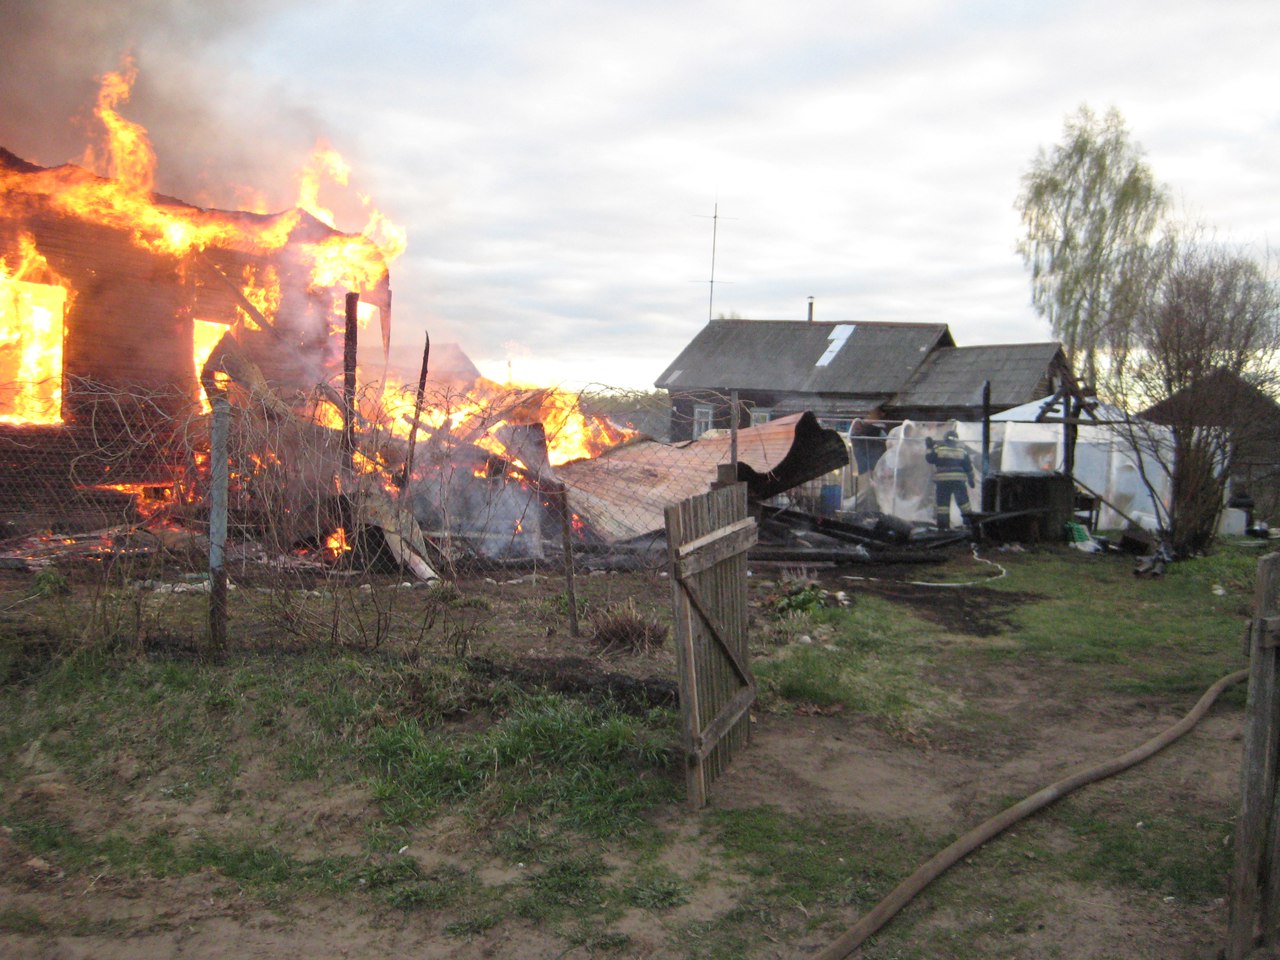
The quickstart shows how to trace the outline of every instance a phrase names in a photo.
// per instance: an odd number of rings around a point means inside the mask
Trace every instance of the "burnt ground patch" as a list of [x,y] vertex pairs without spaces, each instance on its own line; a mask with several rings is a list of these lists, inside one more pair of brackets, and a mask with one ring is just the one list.
[[923,584],[885,577],[866,576],[856,579],[832,578],[833,588],[872,594],[908,607],[918,615],[953,632],[979,637],[991,637],[1007,632],[1012,628],[1012,617],[1015,610],[1024,603],[1041,598],[1037,595],[993,590],[980,585],[948,586]]
[[512,663],[499,663],[483,657],[472,657],[467,660],[468,669],[476,675],[509,679],[525,687],[537,687],[553,692],[584,696],[596,702],[612,702],[625,708],[643,710],[653,707],[678,705],[677,683],[669,678],[653,676],[643,678],[605,670],[593,661],[582,657],[526,657]]

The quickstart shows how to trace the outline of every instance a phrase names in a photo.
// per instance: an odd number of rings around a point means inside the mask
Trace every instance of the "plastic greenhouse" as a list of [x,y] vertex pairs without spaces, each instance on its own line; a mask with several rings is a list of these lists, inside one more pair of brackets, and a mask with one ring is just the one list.
[[[1061,406],[1051,396],[992,416],[988,460],[983,464],[983,424],[979,422],[902,422],[880,437],[858,436],[858,424],[851,439],[854,503],[845,505],[857,510],[875,510],[915,523],[930,523],[934,518],[933,468],[926,460],[926,438],[941,439],[948,428],[955,428],[973,461],[976,482],[968,491],[973,510],[981,506],[981,476],[999,474],[1066,473],[1065,434],[1062,423],[1036,422],[1039,415],[1061,418]],[[1170,479],[1149,452],[1144,455],[1129,438],[1120,412],[1101,407],[1094,411],[1095,422],[1078,425],[1072,476],[1081,490],[1099,498],[1098,528],[1117,529],[1133,523],[1154,531],[1170,500]],[[1167,429],[1144,423],[1138,445],[1168,443]],[[958,509],[952,504],[952,526],[959,523]],[[1146,467],[1145,483],[1140,467]]]

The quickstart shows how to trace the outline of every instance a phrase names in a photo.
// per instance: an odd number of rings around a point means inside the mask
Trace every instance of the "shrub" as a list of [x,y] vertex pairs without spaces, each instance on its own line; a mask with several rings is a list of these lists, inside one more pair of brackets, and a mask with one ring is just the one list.
[[665,625],[639,611],[633,599],[629,598],[625,601],[610,604],[599,610],[592,611],[589,617],[594,643],[605,652],[619,652],[642,653],[657,649],[665,642],[669,631]]

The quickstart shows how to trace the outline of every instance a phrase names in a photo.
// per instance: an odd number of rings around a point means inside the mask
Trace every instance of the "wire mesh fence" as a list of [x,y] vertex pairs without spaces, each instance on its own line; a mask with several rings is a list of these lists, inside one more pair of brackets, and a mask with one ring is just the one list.
[[[810,413],[753,424],[743,415],[739,431],[683,422],[665,393],[513,387],[482,380],[426,383],[421,389],[371,383],[349,399],[325,383],[308,393],[286,393],[244,376],[210,381],[205,390],[228,399],[225,573],[233,590],[250,592],[273,625],[299,640],[374,647],[390,636],[424,636],[445,614],[439,586],[533,577],[563,578],[566,621],[577,635],[575,577],[608,570],[659,573],[668,566],[664,510],[713,486],[729,463],[768,521],[898,519],[905,530],[936,523],[934,469],[927,456],[929,443],[955,429],[978,469],[1051,472],[1062,462],[1061,431],[1025,424],[1005,424],[984,452],[981,424],[857,424],[843,433],[826,428]],[[201,593],[210,589],[211,413],[190,391],[65,379],[58,422],[0,422],[0,569],[35,572],[51,568],[97,587],[104,603],[115,605],[95,620],[94,629],[142,629],[141,591]],[[1124,499],[1108,478],[1128,462],[1099,456],[1099,489],[1115,504]],[[982,492],[969,480],[970,507],[979,508]],[[1098,466],[1081,452],[1077,474]],[[230,619],[245,605],[232,594]],[[465,648],[466,636],[457,632],[449,644]]]

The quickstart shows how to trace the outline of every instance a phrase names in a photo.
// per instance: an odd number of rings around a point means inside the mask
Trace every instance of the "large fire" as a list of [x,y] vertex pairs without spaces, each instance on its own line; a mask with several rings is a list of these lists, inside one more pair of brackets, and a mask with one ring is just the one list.
[[[541,468],[598,455],[630,434],[583,411],[575,395],[551,388],[505,386],[482,379],[422,397],[413,389],[358,370],[359,407],[349,411],[339,390],[346,295],[359,293],[358,324],[363,333],[380,332],[384,352],[390,333],[388,265],[405,250],[406,233],[360,195],[367,222],[359,233],[339,233],[333,213],[321,203],[322,187],[346,187],[351,168],[333,148],[319,142],[297,178],[297,198],[291,210],[275,215],[198,208],[155,194],[156,157],[144,128],[122,115],[137,74],[131,61],[103,78],[94,111],[104,133],[101,144],[86,151],[82,166],[43,167],[0,161],[0,424],[12,426],[75,424],[78,408],[68,400],[74,362],[96,371],[92,354],[99,347],[128,359],[136,344],[178,343],[179,356],[166,369],[181,368],[195,416],[209,411],[209,392],[239,389],[242,395],[335,435],[353,422],[359,448],[347,454],[352,474],[374,478],[395,498],[433,467],[429,456],[405,464],[416,441],[431,451],[467,449],[505,464],[497,473],[482,464],[475,473],[490,480],[515,476],[539,485]],[[156,333],[139,329],[131,298],[166,283]],[[66,239],[65,223],[85,225],[76,244],[129,247],[128,256],[112,247],[104,267],[86,266]],[[237,468],[245,491],[278,460],[265,448]],[[511,439],[534,425],[546,442],[535,458]],[[132,286],[104,308],[94,298],[117,279]],[[151,498],[149,508],[183,499],[193,487],[178,477],[168,498]],[[111,331],[115,320],[131,324],[128,342]],[[79,323],[98,324],[93,338],[79,333]],[[116,493],[138,492],[127,485],[112,485]],[[527,525],[518,521],[507,528],[522,533]],[[98,366],[114,370],[110,358]]]
[[[331,330],[340,327],[345,292],[370,288],[386,276],[387,266],[405,247],[405,233],[367,203],[368,225],[359,235],[306,231],[305,214],[332,228],[332,215],[317,202],[324,177],[346,183],[345,164],[333,150],[321,143],[299,177],[298,202],[286,214],[267,216],[205,210],[158,198],[153,192],[157,162],[144,128],[119,114],[137,75],[133,64],[127,61],[123,69],[103,78],[95,110],[106,136],[102,146],[86,152],[85,162],[104,176],[70,165],[21,174],[0,172],[0,218],[34,194],[44,198],[52,212],[90,224],[126,232],[134,245],[162,257],[175,258],[179,272],[187,274],[216,269],[204,255],[213,251],[232,251],[263,259],[289,246],[291,257],[307,272],[306,291],[311,298],[326,298]],[[0,378],[7,386],[0,400],[0,418],[9,423],[58,423],[62,418],[56,399],[61,392],[63,319],[74,288],[51,274],[37,243],[27,235],[21,257],[6,257],[0,265]],[[225,278],[252,310],[242,309],[235,321],[252,330],[260,326],[260,319],[277,317],[283,298],[280,273],[271,265],[257,266],[249,261],[238,276]],[[194,315],[192,366],[197,378],[214,346],[231,324]],[[375,305],[362,303],[360,319],[366,325],[379,313]],[[35,290],[37,283],[52,289]]]
[[0,258],[0,423],[54,424],[60,422],[63,318],[68,296],[68,289],[53,276],[44,257],[37,250],[29,234],[19,236],[19,254],[14,264]]

